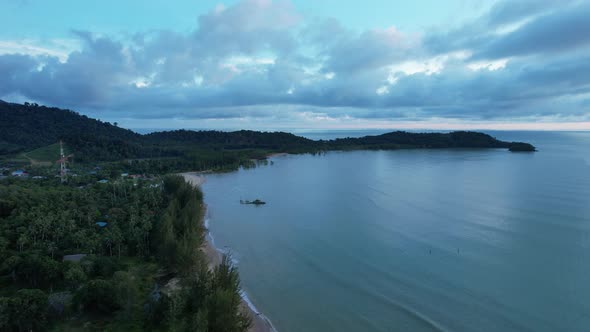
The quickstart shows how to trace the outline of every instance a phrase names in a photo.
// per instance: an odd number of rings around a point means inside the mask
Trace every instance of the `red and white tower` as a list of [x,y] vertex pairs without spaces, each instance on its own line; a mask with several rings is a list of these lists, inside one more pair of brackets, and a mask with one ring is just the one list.
[[60,140],[60,159],[56,161],[58,162],[56,163],[60,163],[60,174],[61,182],[64,183],[67,181],[67,173],[66,162],[67,162],[69,158],[73,156],[73,154],[71,154],[67,156],[65,155],[63,145],[63,141]]

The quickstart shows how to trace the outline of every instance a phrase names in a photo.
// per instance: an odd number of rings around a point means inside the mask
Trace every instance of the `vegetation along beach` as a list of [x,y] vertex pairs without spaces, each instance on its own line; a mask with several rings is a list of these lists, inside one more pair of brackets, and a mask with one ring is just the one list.
[[391,332],[453,332],[590,331],[590,49],[590,0],[537,1],[529,0],[366,0],[359,2],[321,0],[221,0],[130,1],[0,0],[0,332],[148,331],[159,332]]

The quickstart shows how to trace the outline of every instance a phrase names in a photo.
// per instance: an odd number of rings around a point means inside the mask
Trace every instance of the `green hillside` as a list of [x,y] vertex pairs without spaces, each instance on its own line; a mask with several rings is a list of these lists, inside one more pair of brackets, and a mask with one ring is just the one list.
[[[56,143],[44,147],[38,148],[28,152],[23,153],[23,156],[27,158],[37,162],[54,163],[59,159],[60,153],[60,143]],[[72,150],[67,144],[64,144],[64,151],[65,155],[69,155]]]
[[62,139],[75,151],[79,158],[89,160],[115,160],[138,155],[139,145],[140,135],[129,130],[117,127],[109,123],[96,120],[69,110],[28,104],[23,105],[12,103],[0,102],[0,155],[16,154],[52,145]]
[[[24,105],[0,101],[0,156],[24,156],[29,159],[50,162],[57,160],[58,150],[57,141],[63,140],[79,162],[118,161],[125,159],[144,160],[167,160],[166,164],[186,167],[207,166],[234,164],[240,160],[263,157],[267,152],[282,152],[297,153],[333,150],[372,149],[503,148],[522,151],[535,149],[531,144],[503,142],[483,133],[462,131],[449,133],[413,133],[397,131],[381,135],[356,138],[347,138],[325,141],[316,141],[283,132],[263,132],[244,130],[231,132],[178,130],[141,135],[127,129],[120,128],[112,124],[89,118],[72,111],[29,104]],[[182,162],[169,162],[175,158]]]

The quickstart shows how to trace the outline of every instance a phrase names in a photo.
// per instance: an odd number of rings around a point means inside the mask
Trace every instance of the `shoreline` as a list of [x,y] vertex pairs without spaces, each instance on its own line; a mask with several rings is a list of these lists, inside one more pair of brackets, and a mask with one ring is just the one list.
[[266,155],[267,158],[280,157],[289,155],[289,153],[283,152],[278,152],[274,153],[271,153]]
[[[245,291],[242,288],[241,293],[241,303],[240,305],[242,312],[247,314],[252,320],[252,325],[249,329],[250,332],[276,332],[276,330],[269,319],[255,307],[248,297]],[[214,239],[209,229],[209,220],[206,216],[207,212],[207,206],[204,204],[203,225],[206,230],[206,240],[204,244],[200,249],[204,254],[207,260],[207,264],[210,270],[214,268],[221,263],[222,257],[224,253],[222,249],[215,247]],[[200,187],[206,180],[202,172],[186,172],[180,174],[187,182],[196,187]]]

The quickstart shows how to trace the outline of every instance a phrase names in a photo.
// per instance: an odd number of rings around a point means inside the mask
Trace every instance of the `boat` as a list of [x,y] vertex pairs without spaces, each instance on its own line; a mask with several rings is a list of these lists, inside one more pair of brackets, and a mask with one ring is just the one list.
[[267,203],[259,199],[257,199],[253,201],[245,200],[240,200],[241,205],[242,204],[257,205],[264,205]]

